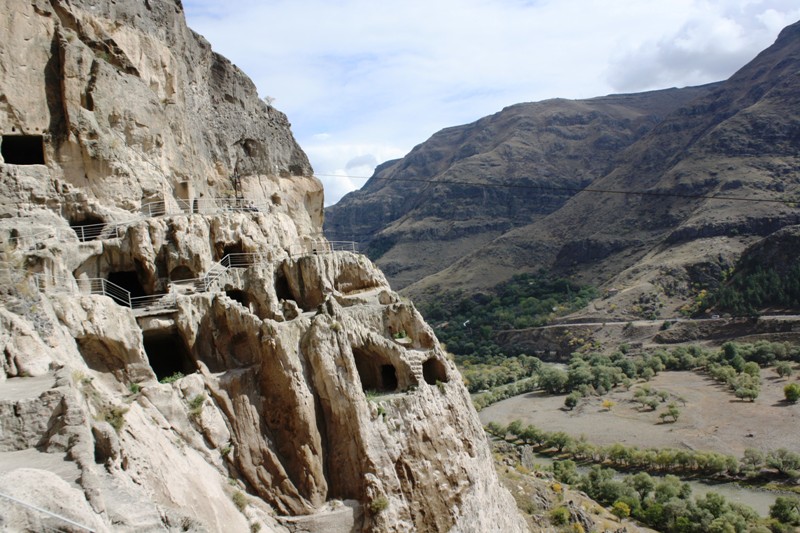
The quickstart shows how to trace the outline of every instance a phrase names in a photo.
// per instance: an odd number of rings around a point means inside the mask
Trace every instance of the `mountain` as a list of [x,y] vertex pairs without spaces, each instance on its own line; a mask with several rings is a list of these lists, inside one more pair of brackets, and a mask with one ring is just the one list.
[[[372,242],[384,242],[377,263],[385,267],[390,279],[400,278],[405,293],[427,300],[446,290],[481,291],[519,272],[535,272],[542,269],[583,282],[614,289],[615,297],[587,310],[603,316],[641,313],[645,307],[662,309],[668,316],[687,301],[696,283],[716,283],[746,247],[780,228],[800,223],[800,216],[791,201],[797,200],[800,136],[800,22],[783,29],[775,43],[726,81],[706,87],[612,97],[628,103],[633,98],[654,99],[670,94],[672,106],[663,103],[646,119],[647,129],[609,153],[592,143],[580,144],[582,160],[601,161],[594,175],[587,170],[582,181],[555,180],[548,183],[551,188],[584,185],[584,191],[574,194],[548,212],[540,211],[527,223],[469,242],[452,252],[446,239],[413,241],[411,237],[400,239],[401,229],[431,221],[418,206],[408,201],[406,209],[392,212],[393,219],[372,233]],[[344,235],[341,219],[358,220],[357,210],[382,202],[381,189],[397,190],[398,183],[377,180],[390,169],[415,168],[412,164],[440,133],[402,159],[377,170],[370,188],[354,193],[329,210],[326,227],[331,234]],[[568,159],[562,151],[547,157],[547,163],[530,167],[529,175],[552,165],[560,170]],[[452,193],[435,198],[440,204],[459,205],[455,186]],[[491,186],[480,188],[484,195],[496,195],[501,180],[483,179]],[[437,177],[449,173],[450,166],[425,175],[434,191]],[[607,133],[607,124],[590,124],[587,128],[596,138]],[[515,107],[471,125],[477,128]],[[573,107],[607,101],[602,99],[570,103]],[[567,166],[557,176],[575,176],[575,171]],[[524,150],[509,162],[509,166],[529,153]],[[435,228],[448,228],[449,220],[439,220]],[[420,275],[401,278],[404,268]],[[546,145],[531,140],[534,152]],[[457,154],[464,144],[455,144],[449,151]],[[536,135],[545,135],[548,127],[540,125]],[[368,226],[352,223],[354,233]],[[555,104],[542,101],[539,110]],[[442,249],[433,260],[431,250]],[[505,206],[496,201],[495,212]],[[483,212],[472,207],[466,213]]]
[[293,136],[285,115],[264,102],[247,76],[186,26],[181,0],[1,0],[0,85],[0,494],[0,529],[7,531],[308,531],[523,531],[527,528],[510,494],[499,482],[486,436],[457,370],[413,305],[393,291],[380,271],[362,255],[335,250],[320,236],[323,208],[322,187]]
[[699,87],[626,95],[617,95],[578,101],[559,99],[515,105],[468,125],[445,129],[411,151],[405,158],[381,165],[362,189],[348,194],[340,202],[326,210],[325,233],[331,240],[356,240],[380,266],[395,286],[403,287],[440,270],[514,228],[523,227],[559,210],[572,195],[616,167],[618,154],[648,132],[668,113],[711,88]]

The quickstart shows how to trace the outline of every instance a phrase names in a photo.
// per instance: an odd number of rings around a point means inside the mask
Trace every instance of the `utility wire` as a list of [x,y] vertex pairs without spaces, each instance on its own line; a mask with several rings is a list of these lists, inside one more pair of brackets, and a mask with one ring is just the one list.
[[571,187],[562,187],[546,185],[536,185],[505,183],[477,183],[454,180],[437,180],[421,178],[390,178],[342,175],[338,174],[314,174],[318,177],[341,177],[353,179],[367,179],[397,182],[407,182],[424,183],[438,185],[465,185],[481,187],[519,189],[534,189],[546,191],[581,193],[582,192],[604,194],[631,195],[658,197],[668,197],[690,199],[725,200],[740,202],[767,203],[777,203],[781,204],[794,203],[795,200],[783,199],[757,198],[694,194],[684,194],[667,192],[649,191],[621,190],[596,188],[591,186],[583,188]]

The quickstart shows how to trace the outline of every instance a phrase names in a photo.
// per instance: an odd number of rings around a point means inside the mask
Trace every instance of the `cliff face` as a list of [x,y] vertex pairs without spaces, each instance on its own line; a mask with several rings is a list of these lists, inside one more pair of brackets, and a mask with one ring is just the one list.
[[22,502],[4,506],[0,523],[17,531],[64,527],[67,522],[40,513],[23,504],[40,507],[95,530],[292,531],[524,531],[510,495],[499,486],[483,431],[456,370],[415,308],[392,291],[382,273],[362,255],[334,250],[321,236],[323,189],[292,136],[285,116],[260,100],[251,81],[186,27],[179,1],[2,0],[4,41],[0,46],[0,128],[2,135],[0,177],[0,481],[3,493]]

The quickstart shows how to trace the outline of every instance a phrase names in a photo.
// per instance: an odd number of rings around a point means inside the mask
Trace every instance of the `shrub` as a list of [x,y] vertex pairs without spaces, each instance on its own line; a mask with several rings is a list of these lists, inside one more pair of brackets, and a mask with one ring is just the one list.
[[550,518],[551,522],[555,525],[561,526],[565,525],[569,522],[570,516],[569,510],[565,506],[560,506],[555,508],[550,511]]
[[238,490],[233,493],[231,497],[234,504],[239,511],[242,513],[248,504],[247,496],[241,491]]
[[194,416],[199,415],[202,410],[206,400],[206,396],[203,394],[198,394],[191,399],[188,403],[190,410],[190,414]]
[[369,507],[370,511],[374,514],[377,514],[388,508],[389,502],[386,496],[381,495],[370,502]]
[[785,378],[789,377],[793,374],[793,370],[791,364],[786,361],[781,361],[776,364],[775,370],[779,377]]
[[613,504],[612,509],[612,513],[619,518],[622,519],[629,517],[631,513],[631,509],[627,503],[618,500]]
[[571,410],[575,408],[578,404],[581,397],[581,393],[574,391],[566,396],[565,399],[564,404],[567,408]]
[[160,383],[165,384],[171,384],[184,377],[184,374],[180,372],[176,372],[170,376],[165,377],[160,380]]
[[795,403],[800,399],[800,385],[794,383],[784,386],[784,395],[786,400],[790,402]]
[[141,385],[137,383],[130,383],[129,386],[129,391],[133,394],[138,394],[141,390]]
[[124,416],[128,411],[128,407],[110,407],[104,409],[99,413],[98,418],[107,422],[112,426],[117,433],[119,433],[124,425]]

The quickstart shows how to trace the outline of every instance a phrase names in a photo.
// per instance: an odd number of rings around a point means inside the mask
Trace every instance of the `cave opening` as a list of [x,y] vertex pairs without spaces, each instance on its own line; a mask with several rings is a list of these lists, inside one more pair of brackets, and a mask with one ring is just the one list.
[[236,242],[220,246],[221,243],[218,243],[216,248],[217,256],[217,261],[221,260],[226,256],[230,255],[243,254],[245,253],[241,242]]
[[226,296],[236,301],[245,307],[249,309],[250,300],[245,290],[238,289],[225,290]]
[[437,382],[446,383],[450,380],[449,379],[446,368],[443,362],[434,357],[427,360],[423,363],[423,377],[426,383],[436,386]]
[[195,279],[197,276],[193,270],[187,266],[183,265],[179,265],[171,270],[169,276],[170,280],[174,282],[179,281]]
[[[140,282],[136,271],[116,271],[108,273],[107,281],[112,284],[129,292],[132,298],[138,297],[146,295],[144,288]],[[130,306],[130,302],[125,299],[123,294],[115,287],[106,286],[106,293],[119,303]]]
[[3,135],[0,145],[0,152],[6,164],[21,165],[45,165],[44,143],[44,139],[42,135],[18,135]]
[[105,221],[101,218],[95,215],[87,214],[82,216],[74,218],[70,218],[70,226],[76,234],[80,242],[86,242],[95,240],[99,238],[105,228]]
[[398,387],[398,379],[396,369],[386,358],[378,354],[370,352],[364,349],[353,347],[353,354],[358,374],[361,381],[363,391],[390,392],[395,392]]
[[151,367],[159,381],[179,373],[186,375],[197,372],[197,366],[190,353],[184,341],[177,331],[171,330],[158,330],[143,332],[143,344]]
[[280,270],[275,273],[275,282],[274,280],[276,295],[279,300],[285,300],[287,301],[296,299],[293,295],[287,278],[283,271]]

